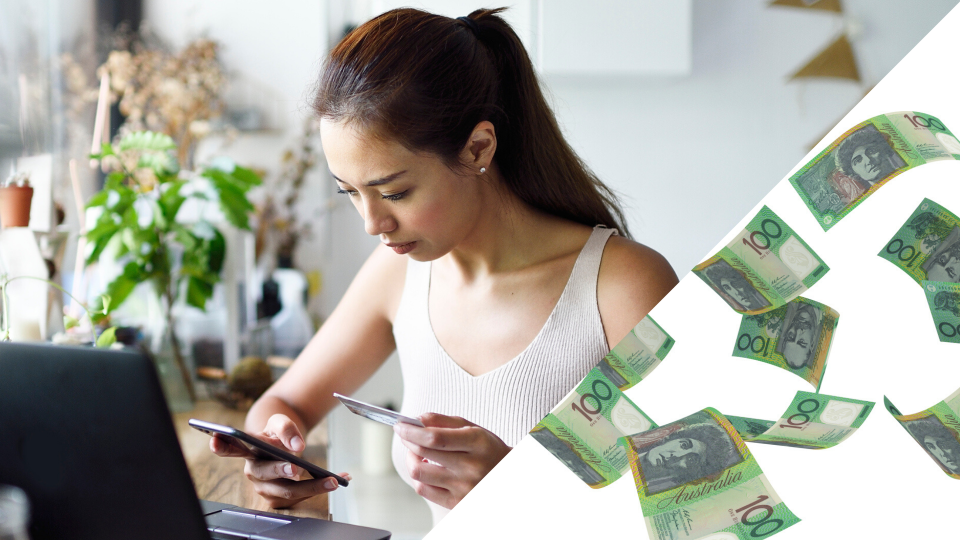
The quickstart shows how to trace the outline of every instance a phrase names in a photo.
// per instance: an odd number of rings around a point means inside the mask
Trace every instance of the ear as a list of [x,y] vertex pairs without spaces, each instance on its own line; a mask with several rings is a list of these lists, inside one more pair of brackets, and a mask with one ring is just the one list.
[[485,168],[489,169],[495,153],[497,142],[494,125],[488,121],[481,121],[474,129],[471,133],[466,145],[461,152],[460,157],[461,163],[473,169]]

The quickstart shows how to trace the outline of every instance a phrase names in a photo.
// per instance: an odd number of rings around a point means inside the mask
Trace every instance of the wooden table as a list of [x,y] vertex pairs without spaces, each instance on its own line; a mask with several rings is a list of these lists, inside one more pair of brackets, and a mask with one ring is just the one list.
[[[255,492],[252,483],[243,475],[244,460],[239,458],[222,458],[209,451],[209,436],[187,425],[188,419],[195,418],[242,429],[246,413],[230,409],[214,401],[199,401],[191,412],[174,414],[174,422],[178,437],[199,498],[259,510],[305,517],[329,519],[328,496],[324,494],[303,501],[288,509],[273,509]],[[326,469],[326,428],[322,423],[307,436],[304,458]]]

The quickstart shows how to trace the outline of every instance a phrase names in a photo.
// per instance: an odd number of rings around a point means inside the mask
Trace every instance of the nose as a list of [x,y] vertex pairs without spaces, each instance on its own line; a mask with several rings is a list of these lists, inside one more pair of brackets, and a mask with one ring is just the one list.
[[365,231],[370,235],[377,236],[382,234],[391,232],[396,229],[397,224],[387,207],[378,200],[373,197],[368,197],[363,203],[361,213],[364,220]]

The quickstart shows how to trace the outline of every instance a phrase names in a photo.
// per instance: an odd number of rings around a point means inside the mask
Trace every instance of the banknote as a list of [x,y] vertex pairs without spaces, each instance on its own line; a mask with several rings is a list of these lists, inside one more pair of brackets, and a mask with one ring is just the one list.
[[782,417],[776,421],[759,420],[735,416],[726,416],[745,441],[804,448],[820,449],[833,447],[850,437],[864,422],[874,407],[873,402],[799,391]]
[[751,315],[758,314],[783,306],[804,292],[826,274],[829,268],[798,235],[771,210],[765,206],[738,235],[715,255],[693,268],[694,273],[710,286],[737,312]]
[[940,341],[945,342],[960,343],[960,284],[954,283],[931,281],[921,281]]
[[909,111],[901,111],[877,116],[855,126],[827,147],[790,178],[791,183],[823,229],[828,230],[874,192],[895,176],[911,168],[933,161],[949,159],[960,159],[960,143],[939,119],[928,114]]
[[960,479],[960,390],[957,390],[944,400],[929,408],[914,414],[904,415],[884,396],[884,402],[887,409],[893,416],[922,447],[946,474],[954,478]]
[[612,382],[621,390],[625,390],[631,387],[647,376],[657,367],[670,351],[675,341],[648,315],[641,320],[601,361],[598,366],[608,378]]
[[690,416],[656,429],[622,438],[620,442],[626,449],[637,488],[649,538],[653,540],[741,540],[766,538],[800,521],[779,498],[740,436],[728,420],[716,410],[707,408]]
[[918,283],[924,280],[959,283],[960,279],[960,218],[939,204],[929,199],[924,199],[894,236],[885,246],[878,255],[899,267]]
[[623,436],[648,430],[657,425],[612,383],[608,380],[599,367],[594,367],[580,383],[548,414],[531,430],[530,435],[568,467],[571,471],[592,488],[601,488],[615,481],[629,470],[626,451],[617,441]]
[[827,305],[802,297],[797,297],[784,306],[758,315],[743,315],[732,356],[754,359],[785,369],[808,381],[818,392],[825,371],[827,358],[839,317],[838,313]]

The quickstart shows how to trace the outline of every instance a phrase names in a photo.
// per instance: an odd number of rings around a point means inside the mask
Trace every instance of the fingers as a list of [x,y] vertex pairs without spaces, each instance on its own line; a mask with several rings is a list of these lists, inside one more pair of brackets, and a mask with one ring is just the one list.
[[446,508],[453,508],[469,491],[469,487],[452,476],[447,469],[427,462],[411,452],[407,452],[406,465],[415,491],[424,498]]
[[263,430],[263,434],[280,440],[285,447],[290,450],[297,453],[302,452],[305,448],[305,443],[298,427],[287,415],[275,414],[269,418],[267,423]]
[[248,459],[245,465],[244,470],[245,475],[252,480],[268,481],[279,479],[287,479],[295,481],[310,477],[299,467],[290,463],[282,461],[254,459]]
[[408,424],[399,423],[394,426],[394,430],[403,441],[407,441],[424,448],[453,452],[475,450],[482,439],[484,430],[472,424],[455,427],[428,427],[422,428]]
[[273,508],[281,508],[288,507],[308,498],[337,489],[338,484],[335,478],[325,478],[300,481],[286,480],[281,479],[269,481],[254,481],[255,491],[270,503]]
[[209,445],[210,450],[216,455],[224,457],[251,457],[250,452],[240,445],[234,442],[232,438],[215,434],[211,437]]
[[450,416],[444,415],[437,413],[428,412],[421,415],[419,418],[423,424],[427,427],[458,428],[470,426],[475,426],[477,425],[460,417]]

